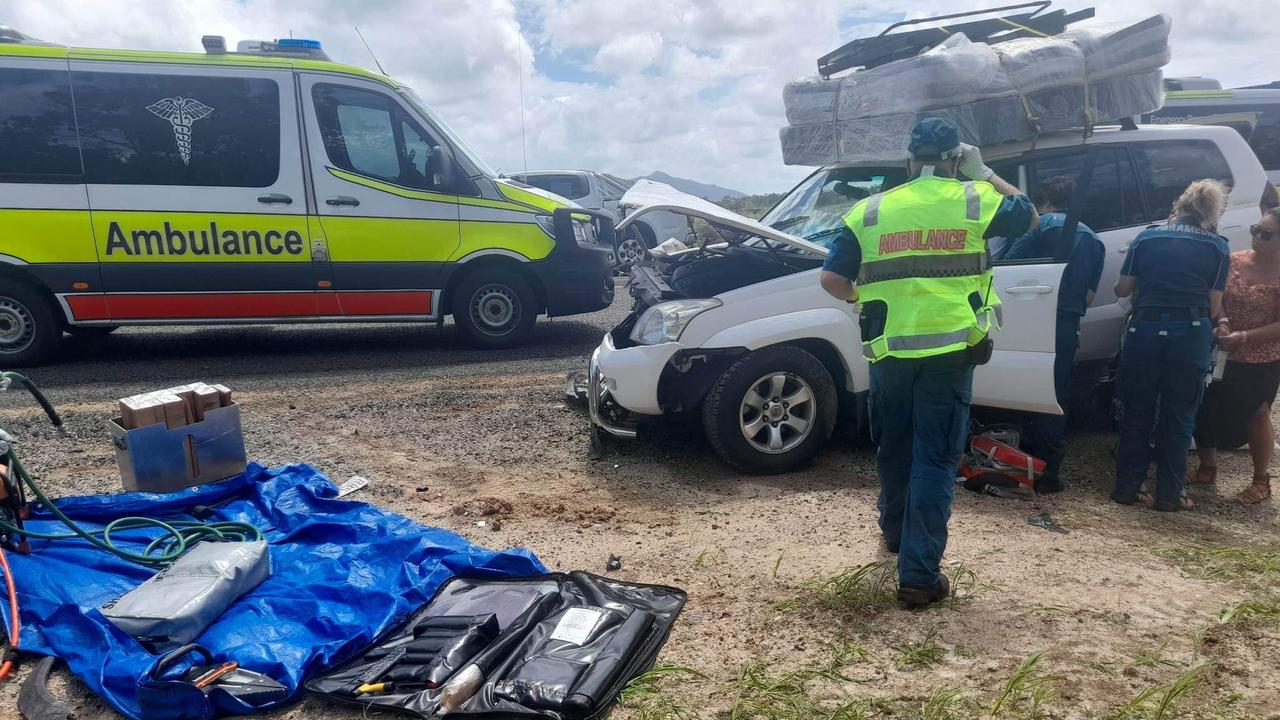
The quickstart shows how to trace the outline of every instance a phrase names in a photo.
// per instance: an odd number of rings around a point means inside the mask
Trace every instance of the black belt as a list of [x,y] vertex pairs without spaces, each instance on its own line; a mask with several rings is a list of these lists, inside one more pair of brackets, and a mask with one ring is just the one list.
[[1156,308],[1136,311],[1135,318],[1139,321],[1145,322],[1172,321],[1193,321],[1209,318],[1209,310],[1198,308],[1194,309],[1188,308]]

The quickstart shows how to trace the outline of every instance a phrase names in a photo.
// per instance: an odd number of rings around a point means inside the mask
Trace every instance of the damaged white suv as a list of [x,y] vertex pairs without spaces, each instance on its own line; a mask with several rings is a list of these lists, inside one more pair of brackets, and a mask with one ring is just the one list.
[[[621,200],[633,210],[617,230],[651,212],[672,211],[706,221],[719,236],[694,249],[667,242],[634,267],[629,289],[635,301],[632,313],[606,336],[589,360],[586,393],[594,430],[634,438],[638,419],[700,410],[706,435],[717,452],[733,466],[751,473],[788,472],[810,462],[831,435],[842,403],[863,419],[869,374],[861,349],[857,306],[833,299],[820,288],[817,276],[827,250],[853,203],[906,181],[905,163],[895,166],[831,165],[812,173],[757,222],[657,183],[639,181]],[[1001,176],[1031,192],[1045,179],[1067,175],[1078,179],[1079,219],[1097,231],[1108,249],[1099,291],[1082,325],[1079,362],[1103,361],[1117,355],[1127,308],[1111,292],[1129,242],[1147,225],[1164,220],[1175,197],[1193,180],[1211,176],[1232,184],[1231,201],[1220,230],[1237,250],[1248,246],[1248,226],[1256,220],[1267,179],[1255,156],[1235,130],[1209,127],[1113,128],[1099,128],[1085,143],[1078,132],[1040,138],[1036,143],[982,149],[985,158]],[[1001,262],[1002,239],[991,242],[996,288],[1003,302],[1003,322],[991,361],[975,373],[973,402],[977,405],[1058,414],[1052,373],[1058,287],[1065,261],[1051,257]]]

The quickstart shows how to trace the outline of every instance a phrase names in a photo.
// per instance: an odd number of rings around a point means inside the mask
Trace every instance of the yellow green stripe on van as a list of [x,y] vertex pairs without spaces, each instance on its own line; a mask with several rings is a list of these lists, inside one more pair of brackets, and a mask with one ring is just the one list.
[[99,261],[93,244],[90,217],[88,210],[29,210],[5,209],[0,211],[0,254],[7,255],[27,263],[93,263]]
[[329,166],[325,168],[334,176],[345,181],[405,198],[437,202],[454,202],[467,205],[535,214],[537,210],[515,203],[454,195],[413,189],[373,179]]
[[1196,90],[1192,91],[1170,91],[1166,92],[1166,99],[1228,99],[1234,97],[1234,93],[1229,90]]
[[509,200],[535,208],[549,214],[558,208],[571,206],[566,202],[558,202],[542,195],[510,184],[500,180],[495,183],[500,193]]
[[475,252],[488,249],[497,249],[516,253],[532,260],[540,260],[548,256],[556,243],[535,223],[506,223],[475,221],[461,222],[461,242],[449,261],[455,261]]
[[269,68],[336,73],[372,80],[394,88],[400,87],[396,82],[385,76],[359,67],[326,61],[276,56],[232,53],[214,54],[88,48],[69,48],[64,46],[0,43],[0,56],[63,58],[74,60],[161,63],[174,64]]
[[422,262],[443,261],[450,257],[459,243],[458,222],[453,220],[410,219],[321,216],[318,223],[328,238],[328,253],[333,262]]

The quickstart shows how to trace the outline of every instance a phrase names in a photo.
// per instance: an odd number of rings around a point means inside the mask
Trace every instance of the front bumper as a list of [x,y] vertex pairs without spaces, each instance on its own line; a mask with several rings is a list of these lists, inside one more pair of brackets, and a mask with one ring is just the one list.
[[[610,216],[599,211],[577,208],[559,208],[553,212],[555,231],[555,246],[546,260],[531,265],[546,293],[547,315],[556,317],[597,311],[609,306],[614,298],[613,272],[615,265],[613,222]],[[590,215],[595,228],[596,245],[579,245],[573,230],[574,215]]]
[[607,335],[592,356],[605,386],[616,403],[630,412],[648,415],[659,415],[664,412],[659,400],[658,390],[663,371],[671,359],[682,347],[677,343],[667,343],[656,345],[639,345],[618,350],[611,335]]

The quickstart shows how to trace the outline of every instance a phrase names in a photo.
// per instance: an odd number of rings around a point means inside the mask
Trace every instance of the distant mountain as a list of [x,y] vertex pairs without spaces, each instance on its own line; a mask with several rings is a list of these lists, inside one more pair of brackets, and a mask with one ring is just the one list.
[[643,178],[633,178],[630,182],[640,179],[647,179],[667,184],[682,192],[714,202],[718,202],[726,198],[737,198],[746,197],[746,193],[714,185],[672,176],[660,171],[656,171]]

